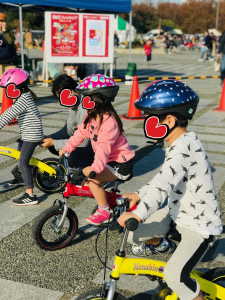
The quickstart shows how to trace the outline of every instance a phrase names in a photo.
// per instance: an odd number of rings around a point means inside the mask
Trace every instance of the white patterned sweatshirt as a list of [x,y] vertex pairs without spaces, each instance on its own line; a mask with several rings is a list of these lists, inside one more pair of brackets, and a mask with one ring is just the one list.
[[174,141],[172,145],[166,149],[166,154],[164,163],[160,171],[151,181],[136,192],[139,196],[141,200],[136,210],[132,211],[144,221],[160,207],[168,195],[168,203],[170,215],[173,221],[180,226],[197,232],[203,235],[220,235],[222,231],[222,218],[215,190],[210,164],[200,141],[194,132],[190,132],[182,135],[178,139]]

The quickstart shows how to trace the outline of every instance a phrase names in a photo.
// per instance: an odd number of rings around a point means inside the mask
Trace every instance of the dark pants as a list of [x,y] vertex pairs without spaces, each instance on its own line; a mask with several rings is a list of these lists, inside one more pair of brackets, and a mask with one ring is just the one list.
[[221,81],[224,82],[225,76],[225,54],[222,54],[221,67]]
[[[78,147],[71,153],[69,158],[68,159],[69,166],[72,168],[74,167],[79,168],[84,168],[91,165],[92,164],[94,159],[94,155],[95,155],[91,145],[90,145],[86,147]],[[55,146],[52,146],[48,148],[51,153],[55,155],[59,155],[59,151],[56,151],[54,147]]]
[[28,167],[30,159],[36,147],[39,143],[40,142],[34,142],[21,141],[18,145],[17,150],[21,151],[20,157],[19,159],[18,166],[21,172],[23,180],[24,180],[25,188],[28,189],[32,188],[34,187],[33,182],[33,177],[29,167]]

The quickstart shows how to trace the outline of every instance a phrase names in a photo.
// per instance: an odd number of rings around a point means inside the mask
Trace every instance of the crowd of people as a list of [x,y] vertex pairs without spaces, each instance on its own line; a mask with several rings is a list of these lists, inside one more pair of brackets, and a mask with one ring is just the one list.
[[[35,47],[37,48],[41,48],[42,46],[43,41],[43,37],[40,35],[34,38],[33,35],[32,29],[27,29],[29,30],[26,30],[23,40],[24,46],[25,48],[32,49]],[[15,38],[15,42],[17,46],[21,46],[21,37],[20,33],[19,28],[16,29]]]

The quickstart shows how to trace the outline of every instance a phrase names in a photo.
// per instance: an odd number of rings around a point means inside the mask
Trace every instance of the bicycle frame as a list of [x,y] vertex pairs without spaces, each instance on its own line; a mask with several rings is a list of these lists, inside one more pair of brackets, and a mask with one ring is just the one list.
[[[32,156],[28,164],[36,166],[38,169],[39,167],[39,171],[43,173],[45,172],[49,174],[51,176],[56,174],[56,173],[55,169],[40,161],[40,160],[33,157]],[[11,148],[0,146],[0,154],[3,155],[11,157],[15,159],[19,160],[21,151],[16,150]]]
[[[127,240],[128,235],[129,231],[125,227],[119,250],[117,251],[113,267],[110,278],[111,278],[107,300],[113,300],[116,284],[119,279],[120,274],[135,275],[135,276],[142,275],[148,275],[151,277],[155,277],[158,279],[164,279],[163,273],[166,263],[164,262],[148,259],[133,258],[129,258],[125,257],[124,247]],[[199,282],[201,291],[207,294],[206,299],[211,300],[223,300],[225,293],[225,288],[222,287],[216,284],[201,277],[203,273],[195,270],[191,272],[191,278],[192,278]],[[174,294],[166,297],[166,300],[176,300],[179,298],[175,292]]]

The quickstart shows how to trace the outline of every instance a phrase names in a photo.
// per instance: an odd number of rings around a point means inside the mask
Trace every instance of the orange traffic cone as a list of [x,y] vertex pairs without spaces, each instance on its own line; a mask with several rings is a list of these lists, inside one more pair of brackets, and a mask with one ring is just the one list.
[[45,42],[43,40],[42,46],[42,50],[40,51],[44,52],[45,46]]
[[220,104],[218,108],[214,109],[211,110],[214,111],[221,111],[225,112],[225,84],[223,84],[222,94],[221,95]]
[[[5,89],[3,89],[3,96],[2,103],[1,114],[3,114],[8,108],[12,106],[13,102],[13,100],[12,99],[7,97],[6,94]],[[17,125],[18,123],[17,119],[14,118],[8,125],[5,126]]]
[[139,97],[138,77],[136,76],[137,75],[133,76],[133,81],[131,93],[130,102],[129,106],[128,113],[127,115],[123,115],[119,117],[129,120],[142,120],[146,118],[144,117],[146,116],[142,115],[141,111],[135,108],[134,104],[137,99],[139,99],[140,95]]

